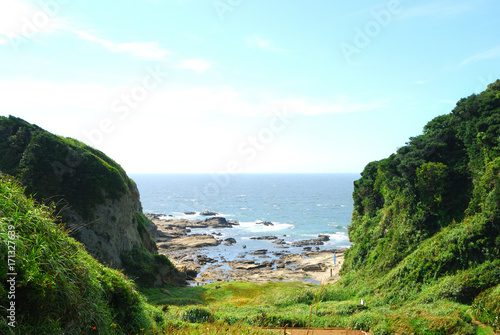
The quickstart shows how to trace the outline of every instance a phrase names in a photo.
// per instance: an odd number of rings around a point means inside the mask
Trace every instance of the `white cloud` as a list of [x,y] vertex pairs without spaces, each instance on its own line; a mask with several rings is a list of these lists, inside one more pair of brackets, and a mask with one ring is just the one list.
[[459,67],[462,67],[467,65],[473,63],[480,61],[499,57],[500,55],[500,45],[489,50],[482,52],[476,54],[465,59],[461,62],[460,61]]
[[183,69],[187,69],[195,71],[201,73],[205,71],[210,68],[211,68],[212,64],[211,62],[201,59],[188,59],[186,60],[180,61],[176,68]]
[[119,53],[126,53],[133,57],[137,58],[164,61],[166,55],[171,54],[168,50],[161,48],[158,42],[138,42],[118,43],[103,39],[94,35],[90,32],[81,30],[73,30],[71,31],[81,38],[88,41],[97,43],[109,50],[109,51]]
[[292,99],[282,100],[274,102],[275,105],[285,107],[288,114],[316,115],[350,113],[361,112],[382,108],[386,105],[387,101],[379,101],[364,103],[353,102],[345,97],[339,97],[330,102],[322,101],[312,101],[305,99]]
[[426,16],[435,16],[441,19],[447,17],[459,15],[470,12],[473,9],[477,7],[477,3],[474,1],[464,1],[461,3],[453,2],[446,0],[436,1],[431,3],[420,5],[416,5],[412,7],[407,7],[408,3],[403,3],[403,9],[402,13],[398,18],[403,19],[416,18]]
[[58,16],[61,7],[55,6],[44,6],[38,7],[32,6],[20,1],[14,0],[2,0],[0,3],[0,44],[7,44],[8,40],[19,36],[30,39],[36,39],[39,34],[44,33],[52,33],[64,26],[64,19]]
[[59,2],[53,2],[58,5],[48,5],[44,2],[40,2],[40,7],[32,6],[16,0],[2,0],[0,3],[0,44],[7,44],[11,38],[22,37],[34,40],[42,33],[49,34],[58,31],[70,31],[77,35],[81,39],[99,44],[112,52],[119,53],[125,53],[132,57],[142,59],[163,61],[170,52],[162,48],[158,42],[136,42],[118,43],[101,38],[89,31],[73,29],[68,22],[68,19],[61,16],[62,6]]
[[[137,102],[136,106],[130,110],[130,114],[139,113],[151,113],[155,115],[184,115],[188,116],[220,114],[251,117],[266,117],[278,111],[285,111],[289,114],[312,115],[317,115],[360,112],[374,110],[385,106],[387,101],[355,102],[345,97],[338,97],[330,101],[315,101],[305,98],[275,99],[265,99],[253,98],[227,87],[183,87],[166,83],[154,90],[148,91],[146,97]],[[118,102],[123,101],[123,95],[132,96],[135,87],[107,87],[97,83],[86,84],[73,82],[67,83],[58,83],[47,81],[14,81],[0,80],[0,91],[4,93],[0,105],[3,111],[15,113],[63,113],[69,115],[78,115],[82,122],[107,117],[116,118],[122,114],[113,113],[113,106]]]
[[99,84],[65,83],[58,83],[47,81],[38,81],[32,80],[14,81],[0,80],[0,90],[2,93],[2,98],[0,104],[2,110],[15,112],[25,110],[31,110],[35,111],[46,108],[56,111],[66,111],[66,113],[70,113],[83,110],[87,112],[103,111],[107,109],[111,103],[113,97],[118,96],[119,92],[117,89],[107,88]]
[[268,51],[278,53],[284,52],[287,51],[283,49],[276,46],[274,42],[271,40],[263,37],[257,34],[253,34],[255,35],[248,36],[245,40],[245,44],[248,48],[255,49],[259,49],[264,51]]

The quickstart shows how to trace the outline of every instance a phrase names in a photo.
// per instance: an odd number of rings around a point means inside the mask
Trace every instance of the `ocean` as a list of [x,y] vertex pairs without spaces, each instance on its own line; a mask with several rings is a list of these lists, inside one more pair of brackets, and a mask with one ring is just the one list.
[[[277,250],[278,246],[269,241],[255,240],[250,238],[273,235],[285,240],[290,252],[299,252],[301,248],[290,248],[292,242],[317,238],[319,234],[327,235],[331,238],[322,245],[313,247],[325,250],[349,248],[350,244],[347,234],[347,229],[350,223],[353,206],[352,194],[354,181],[360,178],[360,174],[240,174],[236,175],[222,174],[133,174],[129,176],[137,183],[144,212],[160,214],[177,218],[206,219],[198,213],[206,210],[216,212],[219,216],[238,221],[240,225],[224,229],[193,229],[192,233],[218,234],[218,238],[224,239],[230,237],[236,239],[237,243],[231,247],[222,245],[212,248],[204,253],[210,256],[222,256],[233,260],[244,246],[246,252],[260,249]],[[274,225],[257,224],[262,221],[270,222]],[[196,212],[189,215],[183,212]]]

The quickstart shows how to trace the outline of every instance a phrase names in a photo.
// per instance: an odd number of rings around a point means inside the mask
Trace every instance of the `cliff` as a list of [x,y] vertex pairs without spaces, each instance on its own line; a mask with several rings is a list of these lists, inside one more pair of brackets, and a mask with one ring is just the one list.
[[141,284],[158,286],[164,283],[179,285],[184,282],[180,274],[167,259],[157,254],[157,246],[145,227],[151,222],[143,215],[137,187],[118,164],[101,152],[73,139],[57,136],[15,117],[0,117],[0,171],[9,175],[16,176],[26,188],[26,193],[34,196],[37,202],[54,205],[71,236],[84,244],[87,251],[102,263],[116,269],[122,269]]
[[487,91],[460,100],[450,114],[437,117],[426,125],[422,135],[411,138],[409,142],[388,158],[368,164],[354,186],[354,209],[349,234],[354,246],[347,252],[343,268],[343,284],[361,291],[370,301],[376,296],[377,303],[395,307],[412,305],[438,303],[443,304],[457,303],[472,306],[473,314],[482,321],[498,328],[500,316],[499,292],[500,272],[500,80],[489,85]]

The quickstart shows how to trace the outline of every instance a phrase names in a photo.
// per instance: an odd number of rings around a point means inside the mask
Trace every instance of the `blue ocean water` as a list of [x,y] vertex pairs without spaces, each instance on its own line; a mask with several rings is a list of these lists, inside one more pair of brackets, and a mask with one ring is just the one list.
[[[283,239],[288,243],[306,239],[317,238],[318,234],[327,234],[331,239],[320,249],[336,249],[350,247],[346,229],[350,223],[353,206],[352,194],[354,181],[360,178],[359,174],[240,174],[236,175],[222,174],[134,174],[130,176],[138,185],[144,212],[169,215],[180,218],[205,219],[199,213],[205,210],[213,211],[226,218],[239,221],[240,225],[230,229],[194,229],[192,233],[211,233],[222,234],[220,238],[233,237],[238,241],[237,245],[246,245],[248,251],[260,249],[271,249],[275,246],[268,241],[256,241],[249,238],[267,235],[274,235]],[[222,245],[212,251],[222,255],[234,254],[234,248],[228,249]],[[273,226],[259,225],[259,221],[273,222]],[[182,212],[196,212],[196,215],[187,215]]]

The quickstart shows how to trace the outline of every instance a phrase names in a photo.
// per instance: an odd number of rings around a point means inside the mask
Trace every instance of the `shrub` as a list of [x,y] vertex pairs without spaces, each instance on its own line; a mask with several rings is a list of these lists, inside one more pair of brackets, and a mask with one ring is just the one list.
[[193,323],[212,322],[214,321],[213,314],[210,310],[204,307],[198,306],[191,306],[186,309],[181,315],[181,320]]
[[496,328],[498,330],[500,330],[500,285],[489,289],[481,293],[475,300],[473,304],[473,312],[475,317],[482,322]]

